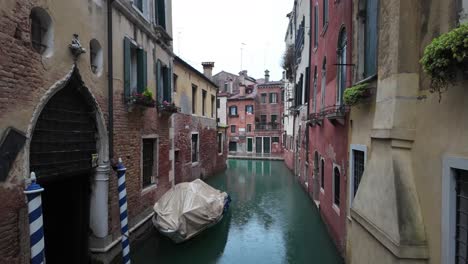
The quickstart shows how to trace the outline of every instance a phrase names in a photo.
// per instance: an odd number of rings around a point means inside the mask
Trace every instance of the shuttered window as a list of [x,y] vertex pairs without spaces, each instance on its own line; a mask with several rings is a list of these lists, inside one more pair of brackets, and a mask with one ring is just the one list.
[[162,64],[162,63],[159,59],[156,64],[156,73],[157,93],[158,101],[161,102],[165,101],[170,103],[171,101],[172,103],[172,85],[173,75],[172,68],[169,67]]
[[372,76],[376,74],[377,66],[377,45],[378,37],[377,33],[378,27],[378,0],[366,0],[366,9],[365,32],[365,52],[364,56],[365,58],[364,73],[364,77]]
[[328,23],[328,0],[323,0],[323,27]]
[[318,5],[314,6],[314,39],[314,47],[318,47],[318,43],[319,29],[318,25],[319,21],[318,16]]
[[126,98],[130,97],[133,93],[142,93],[146,89],[147,85],[147,53],[141,48],[132,43],[130,39],[124,37],[124,94]]
[[165,0],[156,0],[155,9],[155,23],[166,29],[166,5]]

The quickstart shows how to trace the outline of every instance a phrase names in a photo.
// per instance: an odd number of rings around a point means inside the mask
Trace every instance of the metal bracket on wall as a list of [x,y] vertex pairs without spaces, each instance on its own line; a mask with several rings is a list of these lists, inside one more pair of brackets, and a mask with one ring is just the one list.
[[4,182],[8,176],[11,167],[19,152],[23,147],[26,141],[26,137],[24,133],[12,127],[8,127],[5,132],[4,135],[0,141],[0,182]]

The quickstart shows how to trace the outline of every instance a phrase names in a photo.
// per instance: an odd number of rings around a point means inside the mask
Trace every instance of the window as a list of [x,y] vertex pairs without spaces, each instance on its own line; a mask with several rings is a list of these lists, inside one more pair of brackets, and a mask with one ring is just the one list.
[[468,183],[468,171],[461,170],[457,170],[456,177],[456,226],[455,230],[456,235],[455,240],[456,245],[455,254],[455,263],[465,264],[468,258],[468,252],[467,248],[468,240]]
[[279,143],[279,137],[272,137],[272,143]]
[[296,106],[302,105],[303,103],[303,77],[304,77],[302,73],[299,79],[299,83],[296,86],[296,92],[295,96],[296,100]]
[[103,54],[102,49],[100,44],[96,39],[92,39],[90,42],[90,49],[89,47],[90,53],[90,63],[91,69],[94,74],[100,75],[102,72],[103,58]]
[[310,103],[310,82],[311,84],[310,77],[310,73],[311,75],[310,68],[306,66],[305,87],[304,91],[305,90],[304,94],[303,103]]
[[264,104],[265,104],[267,100],[266,101],[267,95],[266,93],[262,93],[261,96],[261,103]]
[[314,36],[313,34],[314,47],[317,48],[318,46],[318,40],[319,32],[318,34],[319,29],[318,24],[318,7],[316,4],[314,7]]
[[323,14],[322,18],[323,22],[323,27],[325,27],[328,22],[328,15],[329,17],[328,11],[329,13],[328,8],[328,0],[323,0]]
[[196,114],[196,107],[197,99],[196,101],[197,93],[197,86],[192,84],[192,114]]
[[217,141],[218,145],[218,153],[223,153],[223,144],[224,146],[223,142],[224,144],[223,137],[223,133],[218,133]]
[[274,129],[278,129],[278,115],[271,115],[271,128]]
[[133,4],[133,7],[141,13],[145,19],[149,19],[149,8],[148,4],[149,4],[148,0],[132,0]]
[[157,155],[157,143],[156,145],[157,139],[155,138],[144,138],[143,143],[142,164],[143,162],[142,171],[142,182],[144,188],[156,182],[154,177],[157,173],[154,172],[158,170],[156,170],[155,166],[157,163],[158,158]]
[[271,93],[269,94],[270,96],[270,103],[275,104],[278,102],[278,98],[277,93]]
[[175,74],[173,74],[173,91],[176,92],[177,92],[177,84],[178,76]]
[[299,64],[302,58],[302,53],[304,45],[304,41],[305,23],[305,16],[303,16],[302,21],[299,26],[299,27],[296,32],[295,45],[294,49],[295,47],[296,64]]
[[326,87],[326,57],[325,57],[322,65],[321,88],[321,106],[322,112],[325,107],[325,103]]
[[249,114],[253,114],[253,105],[247,105],[246,108],[246,113]]
[[336,166],[334,166],[333,175],[333,202],[339,209],[340,203],[340,172],[338,167]]
[[165,1],[167,0],[156,0],[155,3],[155,23],[165,29],[166,29],[166,5]]
[[347,76],[346,72],[347,66],[346,67],[347,61],[347,41],[346,30],[343,28],[340,33],[339,37],[338,50],[338,74],[337,79],[338,77],[337,86],[337,96],[336,100],[338,105],[341,105],[343,102],[343,98],[344,90],[346,87],[346,82]]
[[135,93],[142,93],[146,89],[147,83],[147,53],[141,48],[137,46],[134,42],[127,38],[124,38],[124,89],[125,97],[128,98]]
[[236,152],[237,150],[237,142],[229,142],[229,151],[232,152]]
[[231,133],[236,133],[236,126],[235,125],[231,125]]
[[285,93],[284,89],[281,93],[281,101],[284,102],[285,100]]
[[362,0],[359,2],[358,31],[358,54],[363,54],[358,59],[360,77],[365,78],[373,76],[377,73],[377,56],[378,34],[378,16],[379,12],[378,7],[378,0]]
[[251,124],[247,124],[247,132],[251,132],[252,130],[252,125]]
[[40,54],[50,56],[53,48],[53,38],[52,21],[50,17],[47,12],[43,8],[35,7],[31,10],[30,17],[31,35],[30,33],[32,48]]
[[211,95],[211,117],[214,118],[215,114],[215,96],[213,95]]
[[459,0],[459,24],[462,24],[468,22],[468,0]]
[[229,109],[229,115],[233,117],[239,116],[238,115],[237,106],[231,106]]
[[158,92],[157,93],[158,97],[158,101],[161,102],[165,101],[170,103],[171,102],[172,102],[171,82],[173,79],[172,69],[166,65],[163,65],[161,61],[159,59],[157,62],[156,68],[157,74],[156,79]]
[[194,133],[192,134],[191,147],[192,145],[191,150],[192,163],[198,162],[199,160],[199,138],[197,133]]
[[260,118],[260,123],[262,124],[266,124],[267,122],[267,116],[265,115],[261,115]]
[[144,0],[133,0],[133,4],[136,8],[142,12],[143,12],[143,4]]
[[316,113],[317,111],[317,85],[318,79],[317,68],[315,65],[314,71],[313,88],[313,112]]
[[206,90],[202,90],[202,115],[205,116],[206,116],[206,102],[207,92]]
[[220,107],[220,99],[217,99],[216,102],[217,109],[221,108]]
[[228,90],[228,85],[230,85],[226,82],[225,84],[224,82],[224,91],[227,92]]
[[320,174],[321,179],[320,183],[321,189],[325,190],[324,189],[324,175],[325,167],[325,163],[324,159],[321,159]]

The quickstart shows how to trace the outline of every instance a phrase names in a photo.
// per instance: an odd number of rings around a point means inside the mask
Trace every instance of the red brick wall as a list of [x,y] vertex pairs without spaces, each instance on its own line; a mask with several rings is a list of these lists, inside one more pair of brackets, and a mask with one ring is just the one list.
[[[175,162],[175,182],[177,183],[194,180],[201,177],[205,178],[225,169],[226,165],[227,150],[226,141],[223,142],[224,146],[222,155],[218,155],[218,148],[217,137],[218,131],[216,127],[216,121],[208,118],[191,116],[186,114],[176,114],[174,118],[175,142],[175,148],[178,152]],[[191,153],[191,142],[192,132],[197,132],[199,136],[199,161],[196,165],[192,166]]]
[[[246,152],[246,137],[255,137],[255,114],[256,108],[254,98],[242,100],[227,100],[227,112],[228,126],[227,130],[228,138],[227,142],[232,141],[238,142],[238,152]],[[230,116],[230,110],[229,110],[231,106],[237,106],[238,116],[236,117]],[[247,114],[245,110],[247,105],[252,105],[254,108],[254,114]],[[236,132],[234,133],[231,132],[231,125],[236,125]],[[252,128],[251,132],[247,132],[247,124],[251,124]],[[239,128],[244,128],[245,132],[241,133],[239,132]],[[233,139],[236,138],[237,140]]]

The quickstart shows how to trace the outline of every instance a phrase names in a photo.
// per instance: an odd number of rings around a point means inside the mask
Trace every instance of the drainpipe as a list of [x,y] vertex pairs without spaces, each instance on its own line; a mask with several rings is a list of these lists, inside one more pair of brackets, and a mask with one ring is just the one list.
[[113,30],[112,25],[113,21],[112,16],[112,4],[114,0],[109,0],[107,6],[107,31],[108,53],[108,128],[109,150],[109,159],[112,160],[114,152],[113,131],[113,76],[113,46],[112,42],[113,36]]
[[[311,74],[312,70],[311,69],[311,65],[312,43],[311,29],[312,7],[312,1],[310,1],[309,6],[309,31],[308,36],[309,34],[309,51],[308,55],[309,59],[308,63],[309,75],[308,85],[309,91],[309,98],[307,98],[308,102],[307,111],[307,115],[306,120],[310,119],[309,118],[310,110],[311,103],[310,105],[311,97],[311,79],[312,81]],[[306,159],[309,163],[309,167],[308,174],[310,170],[310,164],[309,155],[310,151],[309,146],[309,136],[310,132],[309,129],[309,125],[310,124],[306,123],[306,129],[307,133],[306,138]],[[310,185],[311,184],[307,183],[308,193],[310,192]],[[310,180],[309,179],[308,175],[306,175],[307,179],[308,182]],[[314,170],[312,175],[316,176]],[[312,169],[316,168],[314,166]]]

